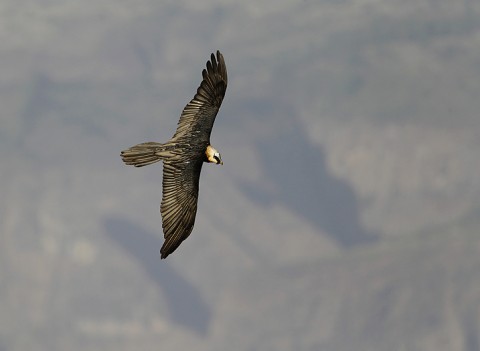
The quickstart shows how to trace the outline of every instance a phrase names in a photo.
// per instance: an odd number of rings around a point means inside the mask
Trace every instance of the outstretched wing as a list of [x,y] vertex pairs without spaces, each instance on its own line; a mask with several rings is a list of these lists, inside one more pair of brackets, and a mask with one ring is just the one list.
[[188,135],[196,134],[197,140],[205,138],[209,140],[210,134],[218,111],[225,95],[228,80],[225,62],[222,54],[218,50],[216,59],[212,52],[210,61],[207,62],[206,67],[202,73],[203,79],[194,97],[185,107],[182,113],[175,133],[173,139]]
[[164,162],[163,177],[163,193],[161,205],[162,223],[165,241],[160,251],[162,259],[167,257],[171,253],[189,236],[193,228],[196,216],[200,174],[203,163],[200,159],[199,161],[181,162]]

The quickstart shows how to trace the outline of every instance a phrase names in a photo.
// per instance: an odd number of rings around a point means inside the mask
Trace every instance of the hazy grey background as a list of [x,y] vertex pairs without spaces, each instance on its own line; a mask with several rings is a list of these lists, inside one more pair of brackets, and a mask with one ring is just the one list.
[[[4,0],[0,2],[0,89],[1,115],[0,142],[0,350],[273,350],[366,350],[480,350],[480,2],[473,0],[216,1],[92,0]],[[212,135],[212,144],[222,152],[224,167],[205,165],[201,178],[199,211],[194,232],[170,258],[160,262],[159,249],[163,241],[159,211],[162,169],[160,164],[138,169],[122,165],[119,151],[142,141],[166,141],[173,134],[181,110],[194,93],[209,55],[219,48],[225,55],[230,83]]]

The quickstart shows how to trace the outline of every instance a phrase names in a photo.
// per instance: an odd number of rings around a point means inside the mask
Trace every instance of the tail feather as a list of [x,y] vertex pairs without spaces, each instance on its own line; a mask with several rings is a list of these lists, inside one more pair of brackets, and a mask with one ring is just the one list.
[[121,157],[124,163],[128,165],[133,165],[136,167],[140,167],[155,163],[161,160],[162,158],[161,152],[164,151],[164,145],[160,143],[152,142],[146,142],[134,146],[121,152]]

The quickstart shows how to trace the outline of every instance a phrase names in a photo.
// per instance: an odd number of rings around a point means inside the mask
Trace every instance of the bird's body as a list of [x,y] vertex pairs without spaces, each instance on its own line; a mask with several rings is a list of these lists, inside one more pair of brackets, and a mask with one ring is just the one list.
[[148,165],[163,160],[164,165],[163,174],[163,195],[160,209],[162,216],[165,241],[160,251],[162,260],[171,253],[189,236],[193,228],[196,216],[200,174],[203,162],[223,164],[220,154],[210,145],[210,136],[214,121],[223,99],[227,85],[227,73],[224,58],[218,50],[216,57],[212,54],[211,59],[202,73],[203,79],[194,97],[185,107],[182,113],[174,136],[166,143],[149,142],[136,145],[122,152],[121,157],[126,164],[138,167]]

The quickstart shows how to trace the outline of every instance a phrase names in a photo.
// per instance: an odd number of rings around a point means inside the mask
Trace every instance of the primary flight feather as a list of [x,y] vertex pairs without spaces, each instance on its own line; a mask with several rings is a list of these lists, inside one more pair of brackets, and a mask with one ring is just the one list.
[[121,156],[125,164],[140,167],[163,160],[163,194],[160,208],[165,241],[160,251],[162,260],[172,253],[192,232],[196,216],[200,174],[203,162],[223,164],[220,153],[210,145],[210,136],[216,116],[223,100],[227,86],[227,72],[223,56],[218,50],[215,56],[212,52],[211,57],[202,73],[203,79],[194,97],[185,107],[180,117],[176,131],[172,138],[166,143],[148,142],[139,144],[121,152]]

